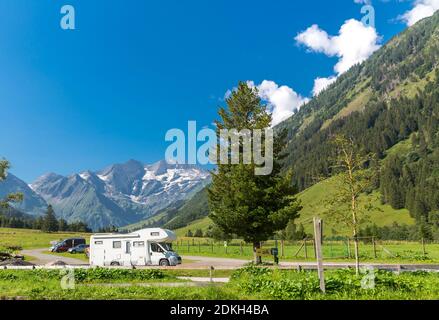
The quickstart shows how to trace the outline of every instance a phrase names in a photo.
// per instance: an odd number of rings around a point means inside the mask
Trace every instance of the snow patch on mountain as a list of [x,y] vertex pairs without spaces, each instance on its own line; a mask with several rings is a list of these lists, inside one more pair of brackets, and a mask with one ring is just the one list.
[[210,173],[200,167],[188,165],[169,164],[164,160],[151,165],[145,165],[135,160],[131,160],[123,164],[115,164],[97,172],[87,171],[65,177],[51,173],[43,176],[31,185],[32,189],[48,202],[52,204],[59,215],[69,221],[76,219],[88,222],[94,229],[112,224],[118,226],[142,220],[179,201],[188,199],[210,183]]

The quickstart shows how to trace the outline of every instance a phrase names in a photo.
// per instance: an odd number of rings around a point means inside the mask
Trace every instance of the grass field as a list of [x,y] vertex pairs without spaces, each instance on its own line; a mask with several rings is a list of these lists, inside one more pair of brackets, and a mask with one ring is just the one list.
[[[375,251],[372,242],[360,242],[360,257],[363,262],[392,263],[439,263],[439,243],[425,243],[425,256],[424,249],[421,243],[413,242],[375,241]],[[216,257],[222,257],[251,260],[253,257],[253,250],[251,245],[243,243],[240,246],[240,241],[234,240],[228,243],[226,248],[223,243],[214,242],[206,239],[190,239],[186,238],[179,240],[173,244],[173,248],[181,255],[207,256]],[[279,240],[277,244],[280,258],[280,261],[315,261],[315,255],[312,241],[307,241],[306,253],[302,242],[285,242],[282,251],[282,246]],[[349,243],[351,253],[349,259],[348,243],[341,241],[325,241],[322,248],[323,252],[323,256],[326,261],[354,262],[353,242]],[[275,241],[268,241],[262,245],[267,249],[276,247]],[[273,257],[266,257],[265,261],[272,261]]]
[[51,245],[50,244],[51,241],[59,241],[67,238],[79,236],[79,237],[83,237],[88,241],[91,234],[75,233],[46,233],[36,230],[18,229],[4,228],[0,228],[0,248],[4,248],[12,246],[18,246],[24,249],[36,249],[45,248],[49,249]]
[[[322,294],[319,289],[319,281],[316,272],[299,272],[295,271],[247,267],[228,274],[231,280],[228,284],[201,286],[189,286],[187,282],[176,278],[176,272],[155,270],[114,270],[109,269],[73,270],[66,274],[66,270],[0,270],[0,299],[60,300],[97,299],[106,300],[123,299],[210,300],[255,300],[259,299],[290,300],[400,300],[439,299],[439,274],[422,272],[395,274],[376,270],[372,275],[371,286],[364,287],[364,274],[357,276],[351,270],[329,271],[325,273],[327,295]],[[69,287],[64,286],[67,274],[69,278]]]

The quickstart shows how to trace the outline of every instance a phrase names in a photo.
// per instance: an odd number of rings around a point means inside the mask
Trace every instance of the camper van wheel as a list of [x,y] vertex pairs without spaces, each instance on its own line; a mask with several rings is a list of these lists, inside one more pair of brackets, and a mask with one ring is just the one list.
[[113,263],[112,261],[110,265],[113,266],[120,266],[120,263],[116,261],[113,261]]
[[167,259],[164,259],[160,260],[160,266],[165,267],[169,266],[170,264],[168,260]]

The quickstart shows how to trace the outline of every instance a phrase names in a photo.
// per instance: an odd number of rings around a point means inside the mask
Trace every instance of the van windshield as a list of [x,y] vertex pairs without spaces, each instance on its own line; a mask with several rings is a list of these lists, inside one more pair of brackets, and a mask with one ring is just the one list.
[[171,245],[167,243],[159,243],[159,244],[163,249],[167,251],[171,251],[171,252],[173,251]]

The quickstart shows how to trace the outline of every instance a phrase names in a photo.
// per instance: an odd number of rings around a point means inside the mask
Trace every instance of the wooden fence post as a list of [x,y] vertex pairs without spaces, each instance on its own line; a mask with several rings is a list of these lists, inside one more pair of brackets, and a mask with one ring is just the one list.
[[214,268],[212,265],[209,270],[210,276],[210,282],[213,283],[213,274]]
[[314,218],[314,231],[315,237],[314,235],[315,243],[317,264],[318,272],[320,283],[320,288],[323,293],[326,293],[324,274],[323,260],[322,253],[322,246],[321,248],[322,240],[322,220],[317,218]]
[[377,259],[377,253],[376,248],[375,237],[372,237],[372,241],[373,247],[374,258]]
[[349,237],[347,238],[347,242],[348,258],[350,259],[352,258],[351,254],[350,241]]
[[240,251],[241,257],[243,254],[243,245],[241,240],[240,242]]
[[423,237],[421,241],[422,243],[422,247],[424,258],[427,254],[425,245],[425,241]]
[[284,258],[284,240],[281,240],[281,257]]
[[307,244],[307,239],[304,240],[304,245],[305,259],[308,259],[308,255]]
[[312,240],[314,252],[314,257],[317,258],[316,246],[316,242],[315,239]]

